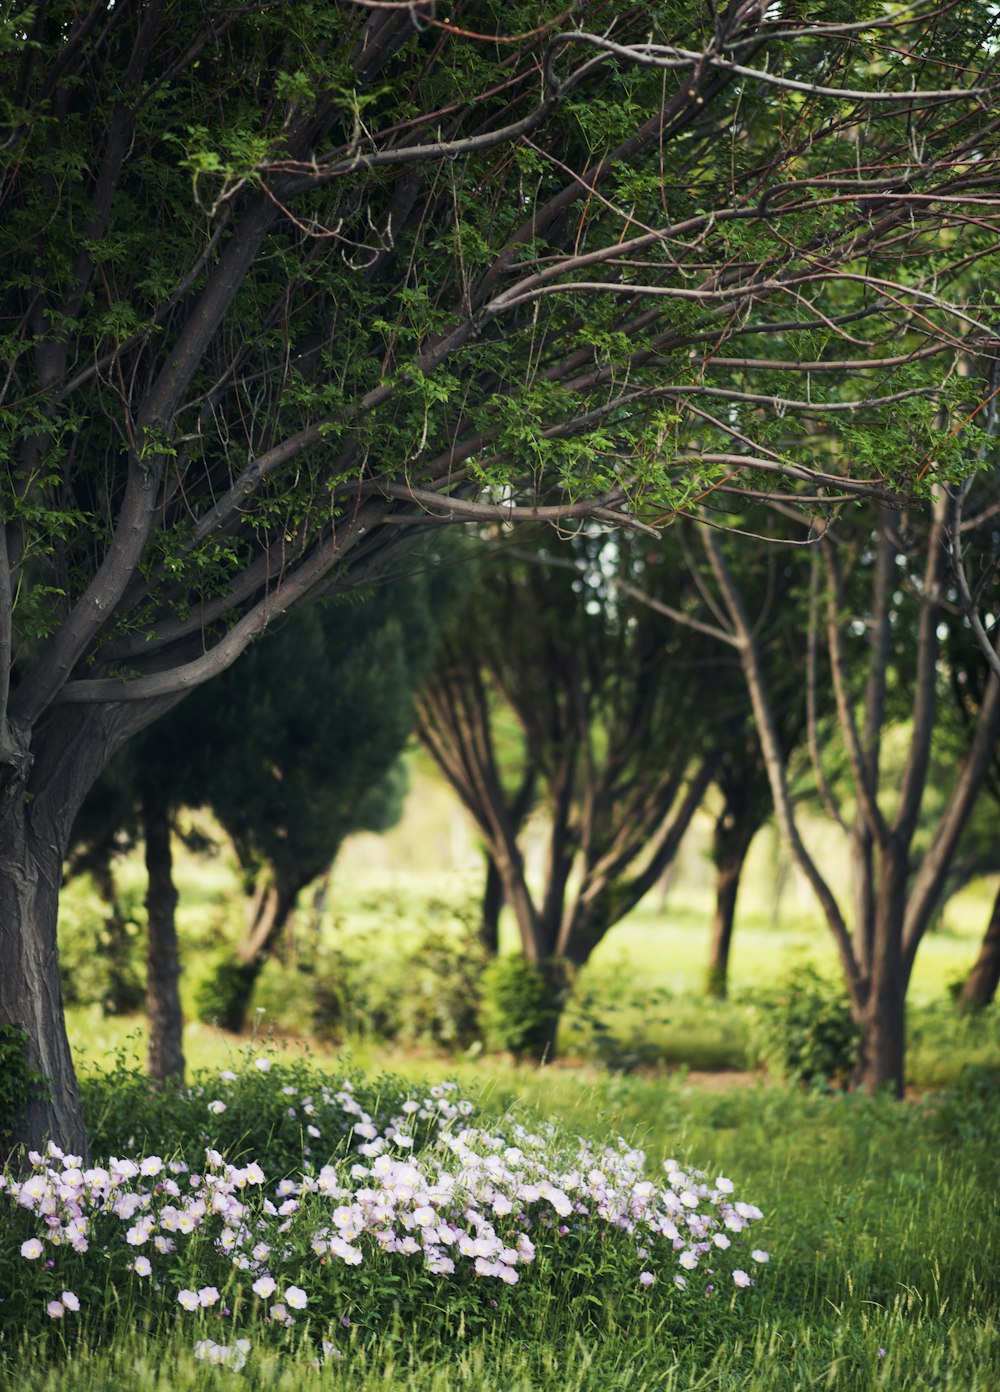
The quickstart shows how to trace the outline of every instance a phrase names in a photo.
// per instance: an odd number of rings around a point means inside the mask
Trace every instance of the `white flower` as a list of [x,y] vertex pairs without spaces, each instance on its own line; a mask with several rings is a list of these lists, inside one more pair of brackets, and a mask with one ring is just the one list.
[[746,1272],[740,1269],[735,1269],[732,1274],[735,1285],[741,1288],[746,1288],[753,1284],[752,1280]]
[[269,1275],[264,1275],[252,1284],[252,1291],[260,1298],[265,1299],[271,1296],[276,1289],[276,1281]]
[[208,1105],[209,1112],[218,1115],[226,1111],[226,1104],[220,1100],[213,1100]]
[[689,1249],[682,1252],[678,1259],[679,1264],[687,1270],[694,1270],[698,1264],[698,1255]]
[[37,1238],[29,1238],[21,1244],[20,1251],[21,1255],[27,1259],[32,1260],[39,1258],[42,1254],[43,1248],[41,1241]]
[[308,1298],[305,1292],[299,1287],[293,1285],[287,1287],[284,1294],[285,1300],[290,1307],[294,1309],[304,1309],[308,1302]]
[[769,1253],[760,1249],[754,1249],[751,1253],[751,1257],[755,1262],[762,1263],[767,1263],[770,1259]]
[[185,1310],[192,1311],[199,1308],[199,1298],[197,1292],[189,1289],[184,1289],[179,1292],[177,1299]]
[[61,1295],[61,1300],[65,1308],[73,1312],[78,1312],[80,1308],[80,1304],[79,1299],[73,1291],[64,1290]]
[[50,1318],[54,1320],[62,1318],[64,1313],[64,1306],[59,1300],[50,1300],[46,1306],[46,1311]]
[[149,1259],[144,1256],[140,1256],[134,1261],[133,1268],[137,1275],[141,1277],[147,1277],[151,1275],[152,1268]]
[[715,1181],[716,1188],[722,1193],[728,1194],[733,1192],[734,1188],[733,1182],[727,1178],[720,1176]]
[[220,1294],[217,1288],[213,1286],[208,1286],[201,1288],[198,1292],[198,1302],[200,1306],[206,1308],[217,1303],[220,1298]]
[[639,1280],[640,1284],[647,1288],[651,1287],[655,1282],[655,1275],[648,1271],[642,1271],[639,1276]]
[[257,1070],[263,1073],[269,1072],[271,1068],[271,1064],[269,1060],[265,1058],[259,1058],[255,1060],[254,1065]]

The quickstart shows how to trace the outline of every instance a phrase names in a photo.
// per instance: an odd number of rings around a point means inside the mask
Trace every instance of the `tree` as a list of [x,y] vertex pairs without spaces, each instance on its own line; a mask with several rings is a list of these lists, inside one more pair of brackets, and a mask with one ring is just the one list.
[[[734,715],[733,695],[742,715],[746,695],[718,672],[713,642],[632,599],[625,587],[640,575],[648,592],[669,594],[676,604],[690,604],[674,550],[597,537],[564,542],[558,554],[501,554],[482,574],[418,701],[417,733],[477,824],[519,928],[522,954],[549,981],[552,1029],[541,1047],[551,1056],[567,976],[585,963],[609,929],[637,904],[669,866],[714,774]],[[522,831],[526,788],[537,789],[536,805],[546,816],[545,880],[537,893],[527,874]],[[497,750],[497,727],[513,716],[522,739],[521,769],[505,786]]]
[[[821,906],[837,947],[855,1019],[862,1030],[854,1082],[872,1091],[889,1084],[901,1095],[904,1082],[906,993],[916,951],[937,906],[952,859],[985,778],[1000,730],[1000,683],[991,672],[967,748],[920,861],[915,864],[914,845],[931,768],[931,750],[939,709],[941,617],[946,587],[946,524],[950,501],[943,489],[936,499],[926,538],[914,534],[920,520],[879,505],[819,529],[814,562],[825,578],[825,638],[838,714],[838,732],[850,776],[855,808],[851,817],[835,805],[830,787],[819,772],[826,799],[848,838],[854,881],[854,915],[847,914],[833,885],[803,842],[789,790],[783,750],[751,615],[717,532],[707,529],[701,534],[727,627],[719,630],[739,653],[754,710],[780,827]],[[910,747],[900,778],[887,780],[882,760],[887,703],[893,682],[908,681]],[[858,608],[850,604],[844,571],[862,567],[869,582],[867,598]]]
[[405,772],[398,760],[413,723],[412,691],[434,656],[436,608],[451,580],[428,575],[426,556],[403,585],[399,583],[298,612],[252,647],[237,671],[228,672],[126,746],[87,796],[74,830],[79,868],[85,868],[114,845],[143,840],[147,864],[149,1075],[157,1081],[183,1076],[182,1016],[178,986],[180,954],[174,917],[178,897],[171,870],[171,838],[181,807],[208,807],[231,837],[246,878],[249,898],[246,931],[233,963],[224,963],[225,1028],[242,1029],[256,978],[291,917],[300,891],[331,866],[346,835],[359,830],[384,830],[398,818],[405,790]]
[[378,587],[365,603],[343,603],[306,609],[248,651],[241,664],[192,700],[204,742],[213,754],[203,771],[202,795],[232,839],[251,892],[246,929],[236,955],[240,966],[225,1025],[242,1029],[256,978],[292,916],[300,892],[331,867],[347,834],[363,830],[384,831],[398,819],[407,781],[399,758],[414,724],[413,693],[434,658],[438,607],[447,604],[444,584],[418,571],[405,583]]
[[[51,1097],[29,1103],[15,1140],[39,1141],[46,1129],[80,1153],[86,1146],[56,982],[56,894],[75,810],[113,753],[195,687],[226,670],[266,624],[326,589],[355,581],[425,528],[459,518],[628,521],[646,499],[650,526],[710,488],[755,488],[761,480],[830,500],[909,488],[914,470],[872,467],[852,443],[817,456],[739,444],[738,409],[757,403],[786,414],[847,411],[871,401],[940,401],[957,335],[986,353],[994,335],[962,293],[974,269],[994,254],[995,15],[987,3],[802,23],[754,3],[716,9],[594,0],[573,23],[558,6],[459,2],[445,18],[432,5],[190,3],[186,0],[40,0],[2,30],[0,89],[5,125],[0,243],[5,380],[0,599],[0,1020],[26,1029],[30,1064],[50,1078]],[[870,380],[831,404],[820,385],[861,365]]]

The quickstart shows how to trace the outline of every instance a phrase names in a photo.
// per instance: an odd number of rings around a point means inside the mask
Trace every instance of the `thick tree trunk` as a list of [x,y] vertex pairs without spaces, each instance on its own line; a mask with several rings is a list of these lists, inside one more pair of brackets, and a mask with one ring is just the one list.
[[908,843],[903,841],[885,849],[880,857],[870,973],[866,988],[856,994],[855,1014],[862,1031],[852,1083],[854,1088],[873,1094],[889,1087],[897,1097],[902,1097],[904,1089],[905,1043],[905,1002],[908,980],[903,958],[903,921],[907,903],[908,867],[906,849]]
[[539,1066],[553,1062],[558,1057],[558,1033],[561,1020],[570,994],[572,966],[565,959],[551,958],[539,963],[540,972],[548,990],[548,1014],[539,1039],[534,1061]]
[[148,946],[147,961],[148,1075],[160,1086],[169,1079],[183,1081],[185,1065],[183,1050],[183,1020],[179,991],[180,965],[175,912],[178,897],[172,874],[171,832],[168,806],[156,790],[147,790],[143,798],[143,817],[147,876]]
[[889,1087],[896,1097],[902,1097],[904,1088],[905,1042],[905,1005],[906,985],[899,974],[880,971],[874,978],[866,1000],[858,1012],[861,1035],[855,1067],[851,1082],[852,1088],[874,1094]]
[[67,1150],[86,1157],[86,1138],[64,1018],[60,986],[56,928],[63,845],[52,843],[52,837],[35,835],[29,820],[29,805],[17,788],[9,788],[0,795],[0,1026],[17,1026],[27,1033],[27,1064],[47,1079],[47,1097],[32,1096],[21,1111],[0,1121],[0,1155],[10,1153],[22,1144],[38,1148],[49,1134]]
[[988,927],[977,959],[958,996],[960,1008],[971,1009],[986,1007],[994,1000],[1000,980],[1000,889],[998,889]]

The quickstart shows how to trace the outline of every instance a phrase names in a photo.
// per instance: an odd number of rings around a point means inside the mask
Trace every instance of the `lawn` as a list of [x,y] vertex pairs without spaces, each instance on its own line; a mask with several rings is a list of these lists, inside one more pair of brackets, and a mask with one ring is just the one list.
[[[483,1061],[459,1063],[402,1059],[399,1071],[422,1085],[451,1076],[496,1128],[511,1106],[537,1126],[549,1118],[572,1134],[603,1142],[621,1134],[646,1151],[653,1178],[665,1157],[733,1179],[740,1194],[765,1212],[752,1240],[772,1255],[750,1290],[704,1297],[685,1314],[662,1284],[650,1294],[606,1265],[559,1273],[539,1261],[505,1297],[491,1323],[450,1310],[447,1281],[414,1310],[389,1294],[376,1318],[360,1316],[336,1333],[341,1359],[315,1366],[316,1348],[299,1327],[276,1339],[274,1330],[250,1329],[252,1348],[243,1373],[211,1368],[193,1358],[198,1339],[222,1336],[208,1314],[156,1316],[134,1294],[111,1292],[121,1315],[62,1352],[62,1330],[42,1329],[29,1338],[5,1326],[2,1375],[11,1389],[179,1389],[211,1387],[478,1390],[583,1389],[717,1389],[878,1388],[991,1392],[1000,1384],[998,1205],[1000,1186],[1000,1098],[995,1077],[969,1072],[958,1092],[907,1103],[811,1093],[762,1081],[710,1088],[688,1077],[610,1074],[597,1069],[519,1069]],[[206,1098],[225,1095],[216,1079],[185,1105],[149,1100],[98,1079],[87,1092],[95,1134],[119,1155],[126,1128],[142,1142],[144,1129],[177,1138],[206,1125]],[[338,1083],[344,1065],[334,1058],[292,1045],[287,1067],[316,1066]],[[247,1128],[266,1171],[266,1144],[261,1138],[259,1110],[241,1114],[233,1100],[225,1120]],[[271,1077],[253,1085],[284,1080],[279,1054]],[[203,1042],[217,1050],[222,1042],[206,1031]]]
[[[833,969],[823,927],[765,839],[754,849],[741,901],[727,1003],[702,997],[712,881],[696,837],[671,882],[610,933],[577,983],[561,1040],[566,1059],[538,1071],[472,1049],[449,1059],[425,1044],[387,1044],[368,1033],[337,1044],[310,1036],[315,982],[295,952],[269,965],[260,984],[255,1037],[243,1042],[193,1018],[199,984],[239,928],[239,885],[225,849],[209,859],[178,852],[190,1087],[184,1094],[151,1094],[140,1077],[145,1028],[139,1016],[105,1017],[95,1004],[68,1011],[71,1044],[82,1076],[96,1162],[112,1154],[201,1154],[214,1143],[240,1165],[256,1159],[270,1182],[327,1159],[328,1138],[312,1139],[281,1086],[325,1095],[354,1067],[364,1079],[392,1069],[397,1083],[358,1083],[379,1097],[454,1082],[490,1134],[523,1123],[552,1147],[627,1142],[646,1152],[649,1179],[662,1183],[663,1159],[733,1179],[739,1195],[764,1211],[752,1239],[771,1259],[753,1266],[749,1250],[737,1254],[755,1284],[738,1290],[727,1271],[678,1293],[667,1258],[650,1289],[639,1283],[635,1242],[613,1226],[573,1238],[573,1259],[544,1251],[493,1303],[488,1281],[415,1278],[384,1264],[374,1247],[339,1280],[337,1305],[295,1229],[282,1248],[283,1277],[308,1295],[309,1309],[293,1326],[262,1320],[250,1297],[233,1301],[233,1319],[249,1342],[244,1370],[213,1366],[196,1354],[224,1335],[214,1307],[187,1312],[176,1305],[176,1286],[230,1288],[219,1250],[206,1240],[156,1291],[96,1244],[80,1269],[78,1287],[99,1295],[99,1313],[48,1319],[41,1312],[63,1279],[17,1253],[26,1230],[0,1221],[0,1386],[21,1392],[175,1392],[207,1388],[428,1392],[749,1392],[804,1388],[993,1391],[1000,1385],[1000,1021],[997,1010],[957,1017],[946,991],[974,959],[994,886],[983,881],[952,901],[918,956],[908,1021],[910,1094],[904,1103],[798,1088],[760,1071],[760,1027],[752,1002],[762,989],[805,963]],[[424,799],[421,825],[406,823],[389,838],[358,838],[341,860],[320,935],[327,947],[354,954],[386,982],[429,930],[457,937],[474,908],[481,872],[474,843],[451,827],[452,853],[429,865],[422,850],[443,840],[437,805]],[[62,930],[84,966],[102,908],[83,882],[65,892]],[[122,893],[141,919],[142,870],[135,855],[121,866]],[[350,1157],[341,1143],[329,1157],[348,1184]],[[251,1067],[262,1054],[274,1063],[266,1074]]]

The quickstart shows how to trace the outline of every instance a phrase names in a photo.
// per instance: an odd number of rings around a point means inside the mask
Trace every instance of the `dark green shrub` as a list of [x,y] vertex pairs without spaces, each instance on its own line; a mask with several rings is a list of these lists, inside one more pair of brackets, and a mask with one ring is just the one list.
[[31,1099],[47,1096],[48,1084],[44,1076],[29,1066],[27,1056],[28,1034],[18,1026],[0,1026],[0,1144],[13,1133],[19,1116]]
[[447,926],[430,928],[406,961],[405,992],[400,1001],[400,1034],[410,1042],[453,1051],[466,1049],[480,1037],[480,1013],[486,957],[473,921],[442,904],[441,910],[448,917],[458,917],[461,932],[448,931]]
[[226,1030],[239,1031],[245,1022],[247,1008],[258,974],[254,966],[227,957],[220,960],[198,988],[196,995],[197,1017],[206,1023],[214,1023]]
[[789,1080],[807,1084],[817,1082],[846,1086],[854,1064],[860,1032],[852,1017],[849,1002],[842,987],[823,978],[811,965],[800,968],[774,991],[755,994],[752,1002],[757,1021],[757,1045],[760,1056],[776,1073]]
[[[232,1070],[199,1072],[187,1087],[169,1083],[159,1089],[142,1073],[119,1060],[114,1069],[83,1075],[79,1086],[93,1155],[149,1153],[180,1156],[193,1165],[203,1164],[206,1146],[216,1148],[236,1164],[241,1158],[258,1159],[275,1178],[302,1166],[304,1155],[318,1166],[344,1149],[346,1139],[358,1117],[345,1114],[335,1097],[346,1087],[362,1111],[381,1126],[400,1111],[403,1100],[412,1093],[412,1086],[389,1074],[374,1078],[317,1068],[308,1059],[266,1054],[254,1060],[249,1047]],[[437,1130],[431,1121],[407,1117],[407,1128],[417,1152]]]
[[308,1005],[313,1033],[323,1040],[339,1043],[351,1037],[387,1041],[397,1037],[401,1025],[400,1002],[404,987],[402,964],[387,961],[373,952],[360,958],[339,948],[320,947],[299,978],[300,984],[311,994]]
[[540,1058],[551,1041],[567,991],[568,983],[564,964],[555,961],[539,966],[516,954],[497,957],[486,969],[483,978],[483,999],[480,1018],[487,1048],[510,1052],[515,1058],[530,1057]]

